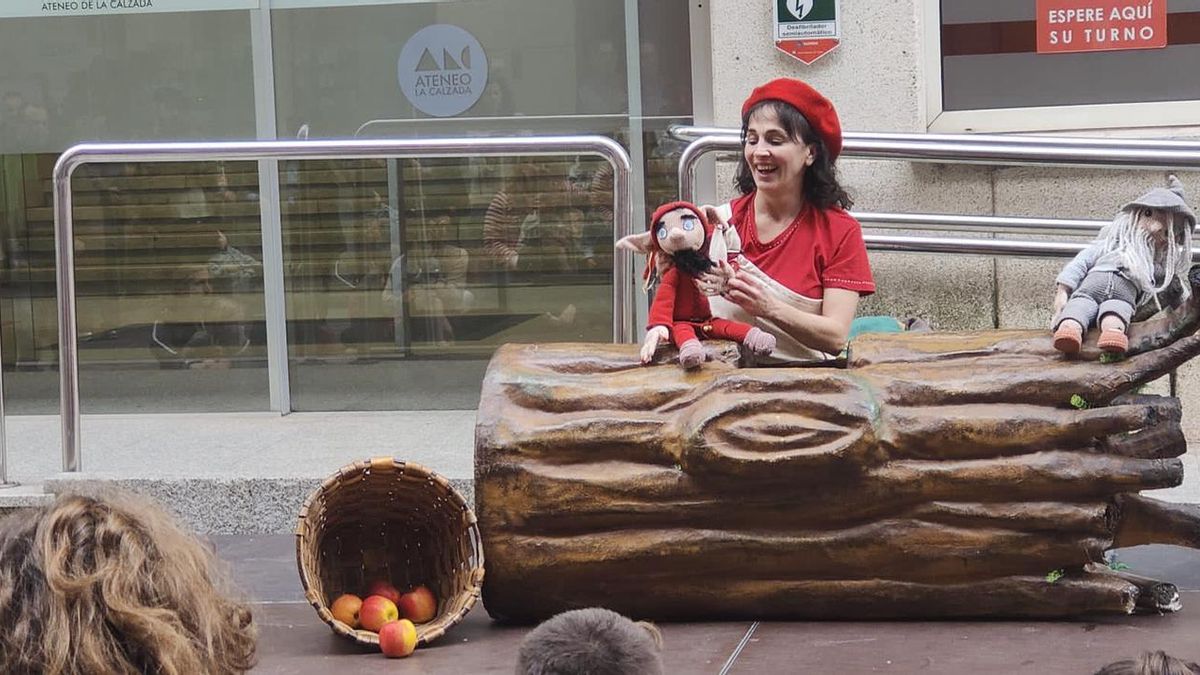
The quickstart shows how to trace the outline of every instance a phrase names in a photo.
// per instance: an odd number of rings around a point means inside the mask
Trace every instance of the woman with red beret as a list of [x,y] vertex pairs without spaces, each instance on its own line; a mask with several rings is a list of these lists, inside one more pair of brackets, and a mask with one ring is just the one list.
[[714,211],[736,229],[742,243],[738,270],[723,265],[720,272],[708,275],[700,280],[701,290],[715,295],[709,300],[714,315],[758,326],[776,336],[779,343],[771,360],[804,361],[829,359],[843,350],[860,297],[873,293],[875,288],[859,223],[846,210],[853,202],[836,179],[834,163],[842,148],[841,125],[832,103],[813,88],[797,79],[781,78],[756,88],[742,106],[743,157],[735,179],[742,196]]
[[[735,181],[742,195],[719,208],[704,207],[709,220],[736,231],[741,244],[736,266],[724,264],[697,279],[700,290],[707,295],[713,316],[754,325],[775,336],[778,344],[770,356],[757,359],[763,363],[822,361],[832,359],[844,349],[860,297],[872,294],[875,288],[859,223],[846,211],[853,202],[837,180],[834,163],[842,148],[841,124],[831,102],[800,79],[780,78],[754,89],[742,107],[743,156]],[[623,237],[617,247],[647,253],[652,249],[648,233]],[[729,251],[737,250],[737,242],[730,242]]]

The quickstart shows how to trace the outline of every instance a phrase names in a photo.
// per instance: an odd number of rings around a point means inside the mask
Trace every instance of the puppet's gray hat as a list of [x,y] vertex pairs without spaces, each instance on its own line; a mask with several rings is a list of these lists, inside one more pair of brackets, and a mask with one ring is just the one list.
[[1143,207],[1166,210],[1182,216],[1188,221],[1188,228],[1194,228],[1196,224],[1196,217],[1194,213],[1184,200],[1184,187],[1175,175],[1169,175],[1167,188],[1155,188],[1146,193],[1136,200],[1130,202],[1123,206],[1121,210],[1127,210],[1133,207]]

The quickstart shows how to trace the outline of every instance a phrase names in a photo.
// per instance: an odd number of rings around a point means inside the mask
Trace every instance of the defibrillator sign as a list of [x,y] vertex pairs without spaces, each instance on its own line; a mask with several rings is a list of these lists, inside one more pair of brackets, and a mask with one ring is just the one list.
[[774,0],[774,40],[777,48],[807,64],[812,63],[838,46],[840,42],[840,32],[838,20],[838,0]]

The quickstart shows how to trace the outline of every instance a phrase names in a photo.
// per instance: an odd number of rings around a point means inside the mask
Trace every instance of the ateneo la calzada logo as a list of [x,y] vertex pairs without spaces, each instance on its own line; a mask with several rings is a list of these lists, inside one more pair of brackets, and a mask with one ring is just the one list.
[[482,95],[487,82],[488,62],[481,45],[473,35],[458,26],[446,24],[434,24],[421,29],[408,40],[401,50],[397,65],[399,87],[412,105],[426,114],[437,117],[447,117],[462,113],[475,104]]

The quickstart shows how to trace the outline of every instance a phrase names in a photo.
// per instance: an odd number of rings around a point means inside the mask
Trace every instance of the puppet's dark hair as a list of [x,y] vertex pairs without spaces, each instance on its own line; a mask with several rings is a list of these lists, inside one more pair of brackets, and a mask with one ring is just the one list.
[[684,273],[691,276],[698,276],[710,270],[715,264],[708,255],[699,250],[689,250],[678,251],[670,256],[672,261],[679,270]]

